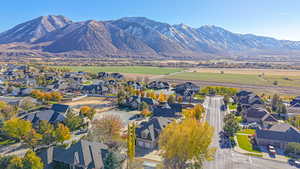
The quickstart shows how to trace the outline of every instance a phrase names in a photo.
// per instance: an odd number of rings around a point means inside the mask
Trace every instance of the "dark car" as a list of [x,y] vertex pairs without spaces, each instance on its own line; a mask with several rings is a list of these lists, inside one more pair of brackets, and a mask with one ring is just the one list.
[[299,161],[296,159],[289,159],[288,162],[289,164],[298,168],[300,168],[300,161]]

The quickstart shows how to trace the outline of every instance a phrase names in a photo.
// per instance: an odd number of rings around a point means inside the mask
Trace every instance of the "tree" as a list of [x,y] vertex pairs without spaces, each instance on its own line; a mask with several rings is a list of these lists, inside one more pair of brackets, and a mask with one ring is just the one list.
[[106,158],[104,160],[104,169],[117,169],[121,166],[120,162],[116,156],[114,152],[110,151],[109,151]]
[[230,96],[229,95],[225,95],[223,99],[225,105],[227,105],[228,104],[230,100]]
[[207,123],[201,123],[194,119],[186,119],[180,123],[174,122],[170,124],[164,129],[160,135],[159,140],[159,145],[162,151],[162,156],[164,159],[164,165],[166,169],[180,169],[193,167],[196,168],[202,168],[203,164],[205,160],[212,160],[216,149],[214,148],[210,148],[210,143],[211,145],[214,128]]
[[101,119],[93,121],[93,126],[91,130],[91,135],[94,137],[90,139],[94,141],[96,141],[103,142],[101,143],[119,142],[121,139],[120,132],[121,134],[121,129],[123,128],[123,124],[122,121],[119,116],[113,115],[106,115],[101,118]]
[[70,139],[71,138],[71,134],[69,128],[64,125],[60,123],[59,125],[58,123],[58,127],[55,129],[56,137],[56,141],[57,141],[63,144],[63,142]]
[[71,112],[68,112],[64,121],[64,124],[72,131],[74,131],[78,129],[82,126],[83,126],[83,119],[79,116],[75,115],[74,113],[70,111]]
[[175,97],[172,95],[171,94],[168,98],[167,102],[169,103],[167,104],[174,104],[176,101]]
[[230,136],[234,136],[235,133],[240,130],[239,122],[236,120],[234,115],[232,114],[227,114],[224,118],[224,125],[223,129],[226,134],[226,135]]
[[55,91],[50,93],[51,97],[52,100],[55,101],[60,101],[63,97],[62,93]]
[[297,116],[290,117],[288,120],[289,123],[293,126],[299,129],[300,129],[300,115],[295,115]]
[[180,103],[180,105],[183,101],[183,97],[182,96],[178,96],[178,103]]
[[161,102],[166,102],[167,100],[167,96],[165,94],[161,93],[160,93],[158,97],[158,101]]
[[117,102],[119,106],[123,106],[125,104],[126,100],[126,95],[124,91],[123,90],[119,90],[117,96]]
[[7,104],[6,104],[1,108],[0,109],[1,116],[5,119],[3,120],[7,120],[11,119],[11,118],[16,116],[17,112],[16,108],[11,105]]
[[25,155],[23,159],[23,167],[24,165],[23,169],[43,169],[44,167],[44,166],[41,160],[33,151],[29,150]]
[[274,94],[272,98],[271,104],[272,108],[273,111],[277,111],[278,106],[280,102],[280,97],[276,94]]
[[24,165],[22,159],[22,158],[15,156],[11,157],[11,158],[7,166],[7,169],[24,169]]
[[292,153],[293,154],[300,155],[300,144],[295,142],[291,142],[287,144],[286,150],[285,150],[287,154]]
[[281,103],[282,104],[279,104],[277,109],[277,113],[282,114],[286,114],[287,113],[287,109],[285,104]]
[[141,111],[141,113],[144,117],[148,117],[151,116],[152,112],[148,110],[150,109],[146,108],[145,109]]
[[86,117],[90,120],[93,120],[93,118],[96,113],[95,109],[92,108],[88,106],[82,106],[80,109],[80,114],[85,117]]
[[185,118],[193,118],[197,120],[200,120],[202,117],[205,111],[205,109],[202,105],[198,104],[193,107],[195,108],[189,109],[185,109],[182,111],[182,115],[183,114]]
[[29,134],[32,130],[32,124],[30,122],[17,118],[12,118],[12,119],[5,121],[2,129],[8,136],[16,139],[21,140]]
[[136,139],[136,135],[135,131],[136,127],[135,124],[129,124],[128,127],[127,145],[127,152],[129,163],[130,163],[134,160],[135,154],[135,149]]
[[198,105],[195,105],[194,109],[195,113],[195,118],[198,120],[200,120],[205,112],[205,108],[200,104],[196,104]]
[[23,141],[34,151],[36,146],[39,144],[43,137],[42,135],[38,133],[33,129],[23,138]]
[[55,141],[56,137],[55,131],[53,125],[52,125],[46,121],[40,121],[39,127],[38,129],[38,133],[41,134],[42,134],[42,143],[48,145],[49,145]]

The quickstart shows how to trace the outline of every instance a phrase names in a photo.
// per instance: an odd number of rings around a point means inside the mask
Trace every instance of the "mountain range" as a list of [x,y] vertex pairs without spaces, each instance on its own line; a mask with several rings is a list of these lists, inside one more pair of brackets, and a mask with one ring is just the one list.
[[147,58],[158,57],[200,58],[207,57],[221,56],[225,58],[230,57],[245,56],[249,57],[274,56],[280,57],[287,56],[297,58],[300,54],[300,41],[295,41],[279,40],[269,37],[258,36],[251,34],[241,34],[233,33],[220,27],[206,25],[199,28],[194,28],[184,24],[172,25],[148,19],[144,17],[127,17],[116,20],[102,21],[89,20],[87,21],[75,22],[63,16],[48,15],[50,16],[42,16],[18,25],[0,34],[0,55],[13,55],[20,56],[24,55],[33,56],[63,56],[104,57],[108,56],[129,57],[143,57]]

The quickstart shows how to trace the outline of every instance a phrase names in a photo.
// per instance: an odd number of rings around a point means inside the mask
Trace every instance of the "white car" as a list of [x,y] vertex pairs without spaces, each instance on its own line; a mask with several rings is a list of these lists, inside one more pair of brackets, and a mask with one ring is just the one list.
[[270,153],[274,155],[276,154],[276,151],[274,146],[270,145],[268,147]]

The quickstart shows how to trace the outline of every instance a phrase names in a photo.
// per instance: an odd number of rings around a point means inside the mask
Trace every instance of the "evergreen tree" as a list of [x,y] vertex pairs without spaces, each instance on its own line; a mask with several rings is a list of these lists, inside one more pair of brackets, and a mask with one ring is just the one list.
[[120,163],[117,158],[115,154],[114,153],[110,151],[111,152],[108,152],[107,156],[104,161],[104,169],[118,169],[120,167]]

